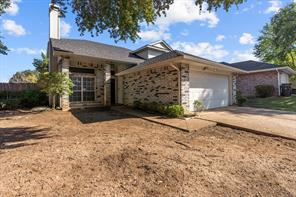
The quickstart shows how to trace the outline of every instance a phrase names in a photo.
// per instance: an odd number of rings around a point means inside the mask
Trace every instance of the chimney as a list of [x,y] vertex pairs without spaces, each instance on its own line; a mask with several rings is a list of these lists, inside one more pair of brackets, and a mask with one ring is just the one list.
[[60,39],[60,7],[54,4],[50,4],[49,7],[49,37],[52,38],[56,39]]

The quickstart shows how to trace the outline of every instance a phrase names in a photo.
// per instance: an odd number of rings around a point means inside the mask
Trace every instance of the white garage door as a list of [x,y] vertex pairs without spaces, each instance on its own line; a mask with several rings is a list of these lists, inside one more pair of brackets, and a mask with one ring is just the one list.
[[190,83],[189,95],[190,109],[192,111],[194,111],[194,106],[193,104],[195,100],[197,100],[202,101],[207,109],[221,107],[229,105],[229,78],[227,75],[209,74],[211,73],[199,72],[191,70],[190,71],[190,77],[189,75]]

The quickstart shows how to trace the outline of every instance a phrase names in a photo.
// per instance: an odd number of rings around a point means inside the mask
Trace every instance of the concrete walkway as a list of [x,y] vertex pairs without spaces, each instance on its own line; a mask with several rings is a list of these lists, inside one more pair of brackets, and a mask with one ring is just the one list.
[[221,125],[234,127],[243,129],[267,135],[285,137],[283,138],[296,139],[296,113],[277,110],[261,109],[257,108],[245,107],[227,107],[208,111],[201,113],[200,119],[207,120],[216,122]]
[[190,131],[194,131],[210,126],[216,126],[216,123],[211,121],[204,120],[193,118],[195,119],[186,119],[172,118],[168,118],[151,114],[138,110],[136,110],[122,106],[114,106],[110,109],[133,116],[141,118],[149,121],[167,126],[185,131],[190,132]]

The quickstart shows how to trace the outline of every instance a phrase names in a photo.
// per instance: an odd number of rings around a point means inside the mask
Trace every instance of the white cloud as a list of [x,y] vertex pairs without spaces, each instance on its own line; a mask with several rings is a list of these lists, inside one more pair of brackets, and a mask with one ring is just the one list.
[[6,9],[5,10],[6,13],[10,15],[14,15],[13,16],[17,14],[19,12],[19,8],[18,3],[22,2],[20,1],[22,0],[11,0],[11,2],[10,7],[9,7]]
[[252,35],[253,34],[247,33],[243,33],[239,40],[240,44],[245,45],[249,44],[253,44],[255,43],[254,38]]
[[270,5],[264,12],[268,14],[269,13],[274,13],[278,12],[281,7],[282,3],[280,0],[270,0],[268,1]]
[[258,61],[258,58],[254,56],[253,51],[252,49],[248,49],[250,50],[240,51],[234,51],[231,56],[232,56],[231,60],[229,61],[234,62],[245,61],[249,60],[253,60]]
[[188,30],[186,29],[184,30],[180,33],[182,36],[188,36],[189,34]]
[[62,37],[69,37],[69,32],[70,34],[71,28],[72,28],[70,24],[66,23],[65,21],[61,21],[60,28],[60,32]]
[[216,41],[221,41],[225,39],[226,39],[225,35],[219,34],[218,36],[217,34]]
[[[203,4],[202,10],[199,10],[199,7],[195,5],[194,0],[175,0],[173,4],[171,5],[169,10],[166,12],[166,16],[162,16],[158,18],[157,19],[154,26],[149,27],[145,27],[144,25],[144,31],[139,35],[145,35],[147,39],[148,37],[155,38],[164,37],[160,35],[158,36],[147,36],[148,33],[163,33],[168,34],[171,25],[178,23],[182,23],[189,24],[196,21],[203,22],[200,24],[206,24],[210,28],[216,27],[219,21],[219,19],[215,13],[216,12],[208,12],[207,9],[207,4]],[[155,40],[153,39],[149,39],[153,41]]]
[[173,4],[171,5],[169,10],[167,11],[167,15],[161,17],[156,20],[156,25],[163,29],[167,28],[171,25],[177,23],[185,23],[189,24],[195,21],[198,21],[203,22],[208,24],[208,27],[214,27],[218,24],[219,20],[219,19],[214,12],[209,12],[205,9],[207,9],[207,5],[204,3],[200,12],[199,8],[195,4],[193,0],[175,0]]
[[15,52],[19,54],[34,55],[38,55],[45,51],[44,49],[38,49],[28,48],[24,47],[26,48],[19,48],[13,49],[15,48],[9,49],[13,52]]
[[16,24],[16,22],[12,20],[3,20],[2,22],[2,26],[4,30],[6,30],[9,35],[19,36],[23,36],[27,34],[27,33],[23,26]]
[[160,30],[159,31],[155,30],[147,30],[149,31],[144,31],[139,33],[139,36],[144,40],[153,40],[151,41],[158,40],[170,40],[171,38],[171,34],[165,32]]
[[211,45],[210,43],[206,42],[195,43],[191,42],[176,42],[172,44],[172,46],[175,50],[176,49],[192,54],[205,58],[207,58],[213,60],[219,61],[223,58],[227,56],[230,53],[225,49],[224,49],[223,45]]

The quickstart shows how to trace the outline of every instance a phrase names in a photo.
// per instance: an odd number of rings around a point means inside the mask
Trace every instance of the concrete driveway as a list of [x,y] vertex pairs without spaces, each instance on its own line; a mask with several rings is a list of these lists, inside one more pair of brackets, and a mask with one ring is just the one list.
[[263,109],[247,107],[227,107],[225,108],[221,108],[204,112],[200,116],[201,120],[202,119],[218,122],[216,123],[223,125],[228,125],[260,133],[264,133],[268,135],[281,136],[287,138],[296,139],[296,113],[277,110]]

